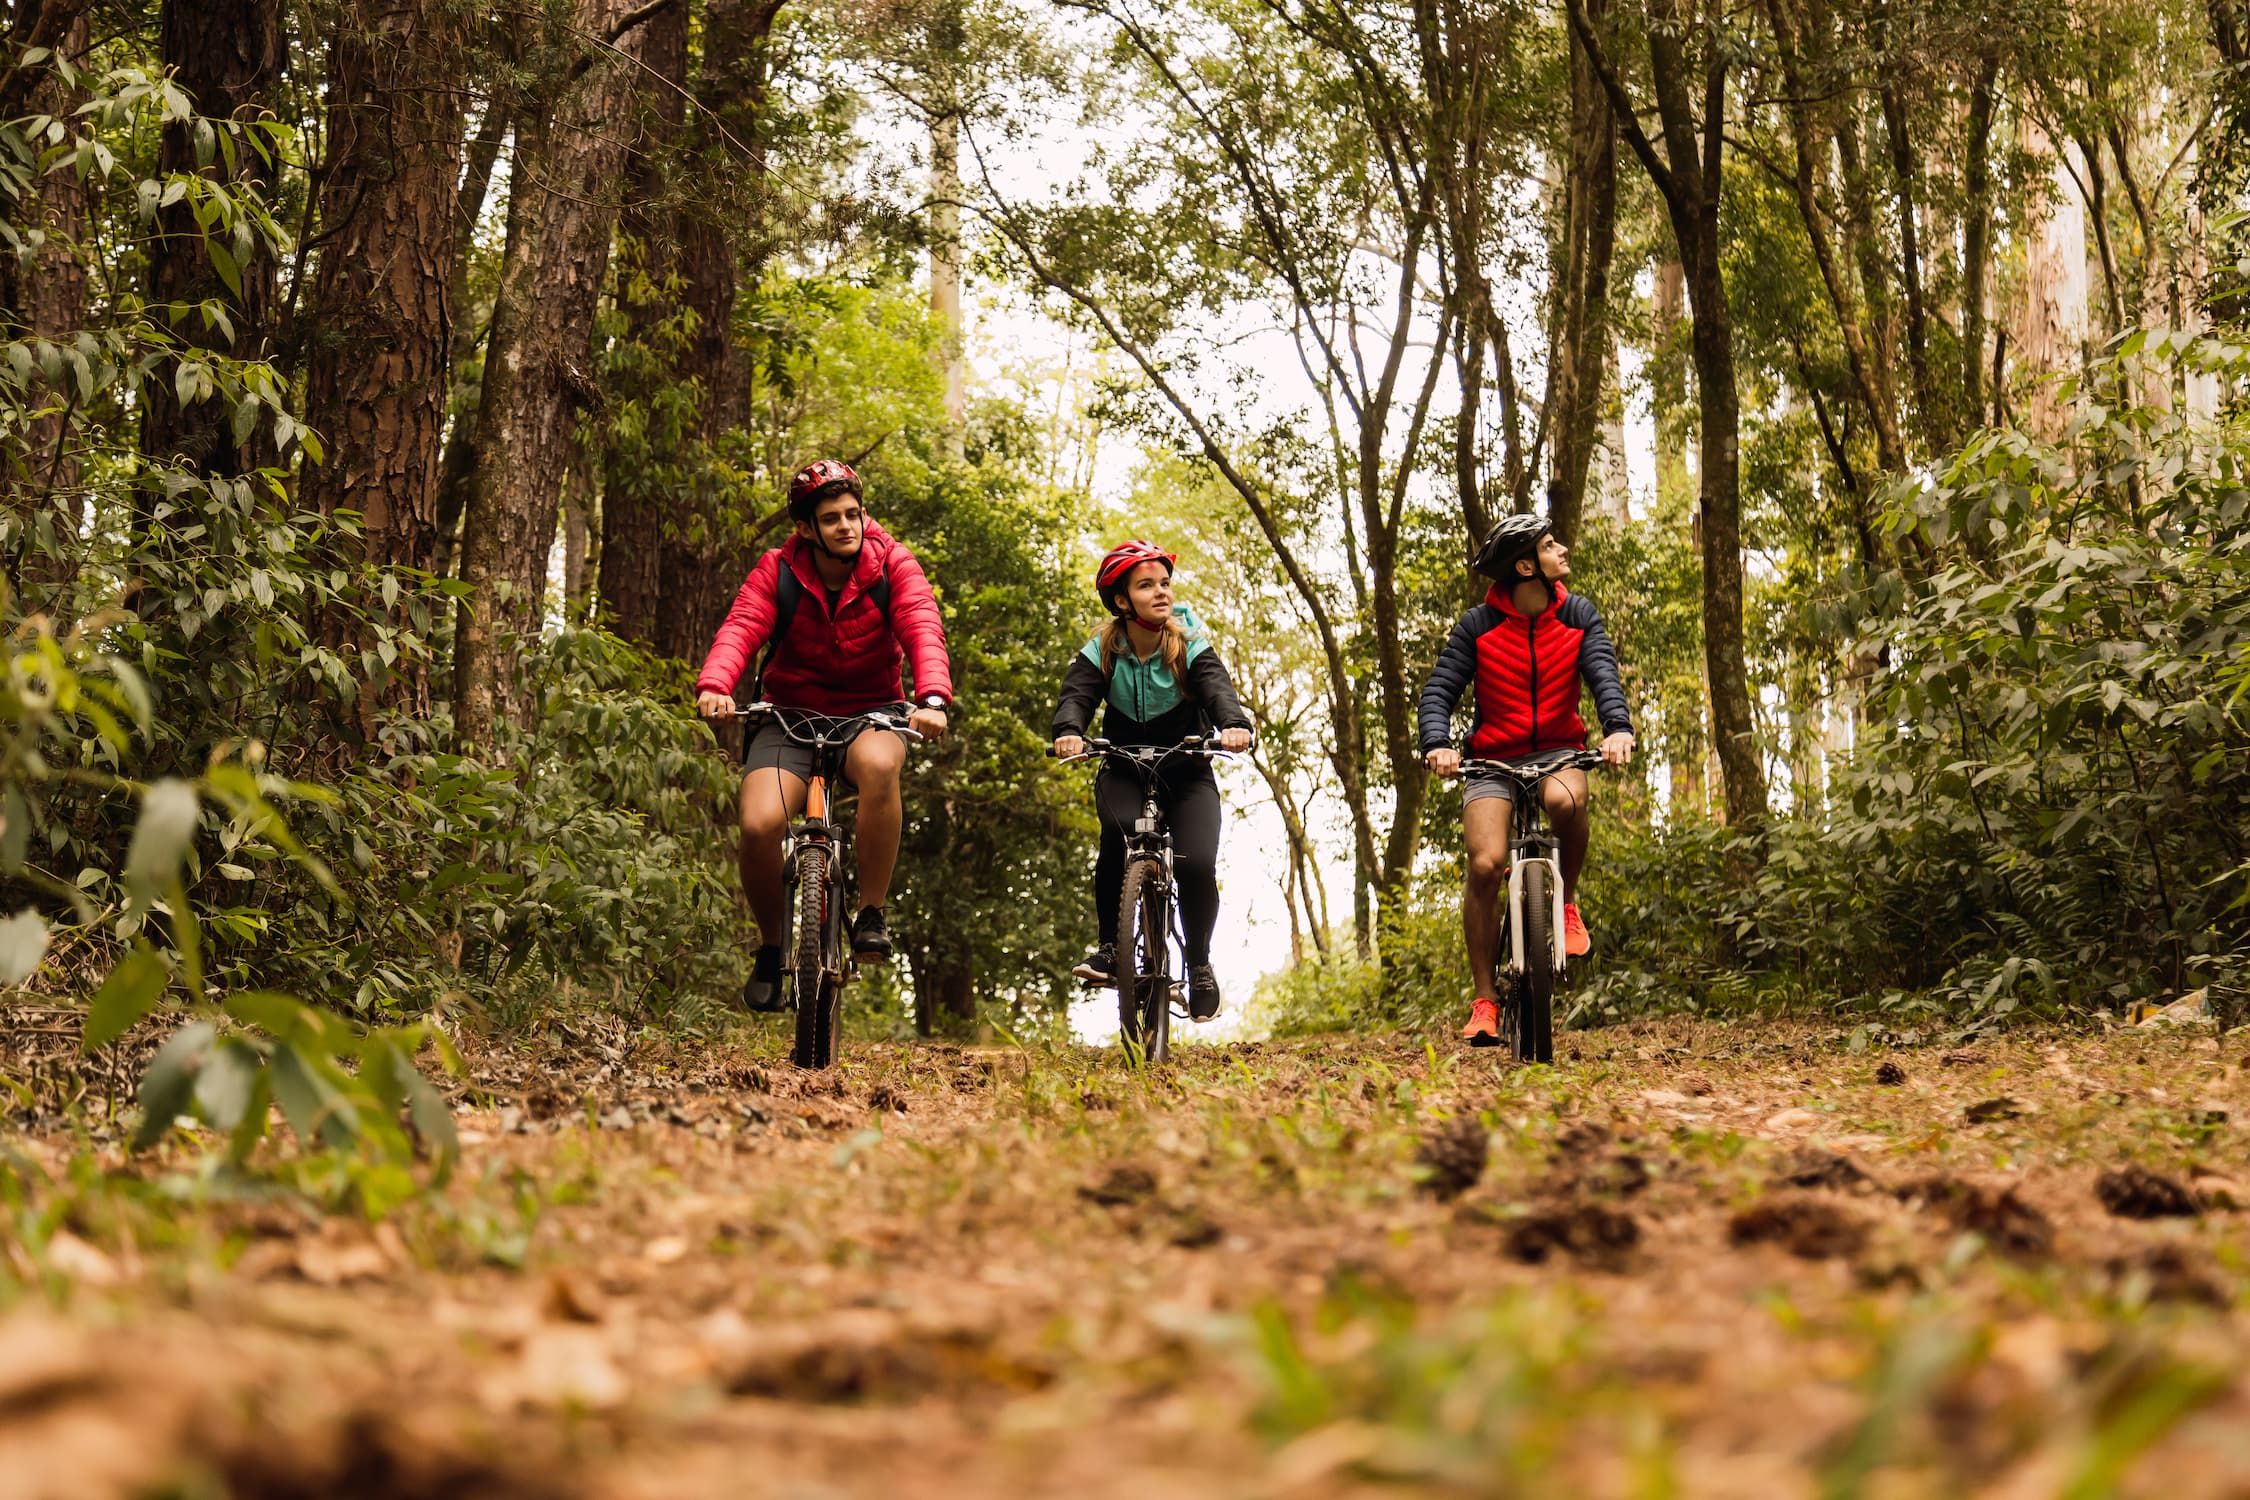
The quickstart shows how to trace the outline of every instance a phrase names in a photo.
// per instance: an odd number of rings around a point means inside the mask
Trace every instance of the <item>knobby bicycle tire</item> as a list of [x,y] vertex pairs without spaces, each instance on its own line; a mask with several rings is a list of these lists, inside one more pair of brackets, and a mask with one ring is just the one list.
[[1168,1056],[1170,1000],[1166,955],[1168,921],[1161,864],[1143,858],[1129,863],[1124,877],[1116,948],[1121,1044],[1145,1062],[1163,1062]]
[[829,851],[810,847],[798,853],[796,876],[797,915],[793,969],[796,1027],[793,1059],[800,1068],[824,1069],[835,1061],[840,1015],[840,988],[829,948],[830,912]]
[[1552,1006],[1555,977],[1552,897],[1549,866],[1538,860],[1528,860],[1522,870],[1524,970],[1517,985],[1519,1011],[1516,1028],[1516,1050],[1519,1060],[1551,1063],[1553,1059],[1552,1030]]

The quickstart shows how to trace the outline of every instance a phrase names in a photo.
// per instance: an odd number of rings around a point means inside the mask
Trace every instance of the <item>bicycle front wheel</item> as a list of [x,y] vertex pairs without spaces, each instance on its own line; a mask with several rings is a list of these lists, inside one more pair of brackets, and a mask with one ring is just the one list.
[[792,1060],[800,1067],[823,1070],[834,1063],[840,1022],[841,987],[831,946],[829,851],[816,847],[801,850],[797,857],[797,919],[792,962],[797,1026]]
[[1551,871],[1542,860],[1527,860],[1522,871],[1524,969],[1515,987],[1517,997],[1516,1052],[1519,1060],[1552,1063],[1552,1014],[1555,968]]
[[1152,859],[1131,862],[1125,872],[1116,947],[1121,1044],[1145,1062],[1163,1062],[1168,1056],[1170,992],[1166,947],[1169,919],[1161,864]]

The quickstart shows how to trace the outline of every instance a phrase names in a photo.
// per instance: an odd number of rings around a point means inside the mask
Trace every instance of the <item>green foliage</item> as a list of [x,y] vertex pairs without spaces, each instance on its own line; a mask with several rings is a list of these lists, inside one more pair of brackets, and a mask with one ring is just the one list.
[[[1829,787],[1828,807],[1776,822],[1761,852],[1723,831],[1684,821],[1658,831],[1599,824],[1586,901],[1603,939],[1588,1010],[1604,1014],[1650,1002],[1714,1003],[1761,984],[1812,997],[1866,997],[1974,1022],[2027,1005],[2111,1004],[2204,986],[2237,997],[2244,983],[2250,887],[2241,830],[2250,824],[2250,734],[2242,714],[2250,657],[2250,433],[2239,415],[2213,425],[2137,397],[2195,371],[2239,374],[2245,354],[2215,341],[2133,337],[2079,394],[2069,435],[2049,446],[2013,430],[1980,434],[1929,480],[1894,494],[1888,531],[1936,559],[1896,609],[1869,615],[1865,627],[1890,656],[1861,720],[1859,754]],[[1746,858],[1764,854],[1754,881],[1738,878]]]

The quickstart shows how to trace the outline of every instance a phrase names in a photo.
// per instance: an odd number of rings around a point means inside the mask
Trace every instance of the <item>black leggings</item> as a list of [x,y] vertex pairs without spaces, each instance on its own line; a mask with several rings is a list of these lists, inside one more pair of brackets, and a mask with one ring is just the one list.
[[[1187,963],[1208,963],[1211,939],[1220,912],[1216,868],[1222,818],[1221,798],[1213,774],[1207,764],[1183,759],[1165,767],[1158,775],[1158,800],[1165,813],[1173,848],[1173,870],[1179,894]],[[1097,779],[1095,793],[1101,828],[1095,883],[1098,929],[1102,943],[1115,943],[1124,878],[1125,834],[1141,814],[1144,783],[1137,774],[1105,769]]]

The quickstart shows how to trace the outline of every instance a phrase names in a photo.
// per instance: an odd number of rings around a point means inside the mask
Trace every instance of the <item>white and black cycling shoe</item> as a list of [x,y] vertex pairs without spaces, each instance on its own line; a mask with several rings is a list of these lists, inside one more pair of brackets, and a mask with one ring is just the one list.
[[1092,987],[1100,988],[1115,985],[1116,957],[1114,944],[1101,944],[1092,949],[1071,971],[1074,976]]
[[1206,963],[1188,966],[1188,997],[1190,1018],[1198,1022],[1206,1022],[1216,1017],[1221,1009],[1222,999],[1219,983],[1212,964]]

